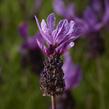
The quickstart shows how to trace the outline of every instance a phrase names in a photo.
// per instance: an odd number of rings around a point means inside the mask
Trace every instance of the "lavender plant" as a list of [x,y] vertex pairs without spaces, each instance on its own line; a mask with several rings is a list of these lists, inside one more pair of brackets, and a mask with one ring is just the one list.
[[44,19],[42,21],[40,26],[38,19],[35,15],[36,22],[38,26],[41,36],[37,36],[36,40],[39,47],[45,55],[46,57],[46,59],[44,63],[44,68],[41,74],[40,79],[40,88],[43,94],[43,96],[51,96],[52,100],[52,109],[56,109],[56,105],[55,98],[57,95],[62,95],[64,93],[66,84],[65,85],[64,76],[64,72],[62,68],[63,64],[63,63],[60,57],[62,56],[62,54],[75,45],[73,41],[78,38],[78,35],[75,35],[75,29],[77,32],[75,25],[75,23],[72,19],[69,23],[67,19],[61,20],[58,24],[56,28],[55,27],[55,17],[53,13],[49,15],[47,19],[47,24]]

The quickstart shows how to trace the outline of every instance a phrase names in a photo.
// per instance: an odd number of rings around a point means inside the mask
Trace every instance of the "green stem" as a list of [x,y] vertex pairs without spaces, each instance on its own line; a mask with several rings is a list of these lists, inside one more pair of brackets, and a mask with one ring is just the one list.
[[96,60],[97,72],[98,82],[98,86],[99,98],[100,102],[99,100],[100,104],[100,109],[105,109],[105,102],[104,95],[103,82],[104,78],[103,75],[104,77],[101,65],[100,60],[98,57]]
[[56,100],[55,96],[51,96],[52,109],[56,109]]

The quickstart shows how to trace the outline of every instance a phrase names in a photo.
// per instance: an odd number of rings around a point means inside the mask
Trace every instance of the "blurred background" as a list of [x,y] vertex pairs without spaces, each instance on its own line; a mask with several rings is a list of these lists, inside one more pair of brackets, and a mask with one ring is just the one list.
[[[0,109],[49,109],[50,103],[50,97],[43,97],[40,91],[39,80],[39,72],[41,72],[43,57],[39,49],[34,49],[27,44],[27,42],[29,43],[25,37],[34,37],[37,31],[37,26],[35,22],[34,15],[38,15],[37,16],[41,22],[42,17],[44,19],[52,12],[54,12],[53,0],[0,0]],[[109,47],[109,24],[107,27],[100,30],[100,34],[103,40],[103,49],[101,54],[101,52],[95,57],[90,57],[87,51],[89,47],[88,46],[93,44],[93,41],[89,41],[87,37],[82,36],[77,42],[74,47],[70,51],[73,58],[75,64],[79,64],[81,66],[82,74],[82,79],[79,86],[71,91],[74,98],[75,104],[75,109],[109,109]],[[81,17],[83,12],[89,4],[89,0],[68,0],[66,4],[71,2],[75,4],[77,11],[77,16]],[[20,29],[22,25],[29,29],[24,31],[24,36]],[[55,12],[58,20],[64,17],[60,15]],[[91,51],[92,52],[96,55],[96,49],[95,52]],[[94,42],[96,46],[97,42]],[[100,0],[103,1],[105,0]]]

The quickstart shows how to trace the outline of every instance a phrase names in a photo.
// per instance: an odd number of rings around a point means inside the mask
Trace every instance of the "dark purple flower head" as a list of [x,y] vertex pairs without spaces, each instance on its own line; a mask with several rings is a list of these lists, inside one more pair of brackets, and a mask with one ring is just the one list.
[[74,88],[79,85],[81,78],[81,71],[79,66],[74,65],[70,56],[69,52],[66,52],[64,55],[64,63],[63,67],[64,75],[65,85],[65,89],[64,93],[60,96],[57,96],[56,98],[56,102],[57,106],[56,104],[56,109],[71,109],[75,107],[75,100],[71,93],[72,88]]
[[65,87],[66,90],[72,90],[70,89],[74,88],[79,85],[81,78],[81,71],[80,67],[76,65],[73,63],[71,58],[68,52],[64,54],[64,62],[63,69],[64,73]]
[[73,41],[79,37],[76,34],[75,36],[75,32],[76,28],[74,28],[75,23],[72,19],[69,23],[67,19],[61,20],[58,24],[56,28],[55,27],[55,17],[53,13],[49,15],[47,19],[47,24],[44,19],[42,20],[41,25],[40,25],[36,16],[35,17],[37,23],[41,36],[36,39],[39,46],[43,52],[47,55],[57,54],[61,54],[68,49],[74,46],[74,42]]

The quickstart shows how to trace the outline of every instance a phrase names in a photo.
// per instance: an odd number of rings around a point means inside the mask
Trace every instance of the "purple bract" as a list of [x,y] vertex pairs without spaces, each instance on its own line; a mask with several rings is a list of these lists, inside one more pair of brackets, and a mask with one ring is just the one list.
[[68,52],[64,54],[64,62],[63,69],[64,73],[65,87],[66,90],[72,90],[70,89],[74,88],[79,85],[81,78],[81,70],[79,66],[74,64],[72,61],[72,60],[69,53]]

